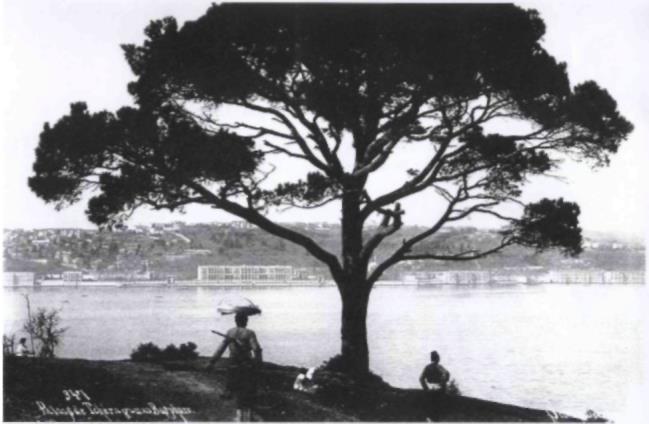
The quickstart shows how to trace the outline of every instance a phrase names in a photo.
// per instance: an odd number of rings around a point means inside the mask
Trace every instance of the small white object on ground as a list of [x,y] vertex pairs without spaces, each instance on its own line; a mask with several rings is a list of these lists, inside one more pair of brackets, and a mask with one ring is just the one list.
[[298,391],[302,391],[308,393],[315,393],[319,387],[318,385],[313,382],[313,376],[315,371],[315,367],[311,367],[305,373],[301,373],[297,376],[293,386],[294,390]]

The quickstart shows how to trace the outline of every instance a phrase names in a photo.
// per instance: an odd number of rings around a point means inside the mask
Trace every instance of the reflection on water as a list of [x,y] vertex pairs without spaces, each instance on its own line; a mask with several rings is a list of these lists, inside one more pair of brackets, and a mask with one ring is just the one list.
[[[370,301],[368,325],[372,369],[393,385],[416,388],[418,377],[431,349],[441,352],[443,363],[451,372],[464,394],[534,407],[551,408],[581,416],[590,408],[613,417],[623,409],[630,392],[642,381],[642,298],[645,292],[644,286],[510,286],[502,288],[456,288],[377,287]],[[339,348],[339,297],[335,288],[280,288],[264,289],[164,288],[64,287],[5,291],[6,307],[5,330],[10,333],[19,331],[25,316],[23,293],[29,293],[33,309],[44,306],[62,308],[63,325],[69,328],[59,352],[59,356],[104,359],[124,359],[139,343],[150,341],[162,346],[194,341],[202,355],[210,355],[219,341],[209,330],[225,330],[232,325],[232,317],[217,316],[216,305],[223,296],[236,292],[250,298],[264,310],[262,315],[251,319],[250,326],[255,329],[264,348],[265,359],[282,364],[313,366],[336,354]]]

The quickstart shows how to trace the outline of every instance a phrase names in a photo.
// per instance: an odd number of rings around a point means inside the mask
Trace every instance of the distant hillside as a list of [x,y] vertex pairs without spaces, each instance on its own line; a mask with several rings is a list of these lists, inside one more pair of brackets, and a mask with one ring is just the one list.
[[[4,271],[28,271],[40,273],[56,273],[74,269],[103,272],[150,272],[159,277],[173,275],[179,278],[196,278],[196,266],[212,264],[290,265],[310,269],[313,273],[327,275],[322,265],[301,248],[258,229],[242,223],[185,225],[181,223],[141,226],[116,232],[76,229],[4,230]],[[617,270],[642,270],[645,265],[644,244],[619,239],[606,235],[596,235],[585,239],[583,254],[577,258],[566,258],[556,251],[538,253],[529,248],[511,247],[498,254],[474,261],[463,262],[451,261],[420,261],[400,265],[384,277],[395,278],[401,272],[456,269],[549,268],[553,269],[570,268]],[[437,234],[420,249],[448,253],[472,249],[486,249],[498,243],[498,232],[471,228],[452,228]],[[340,228],[335,224],[293,224],[294,228],[308,234],[330,251],[338,252]],[[404,227],[401,231],[385,240],[371,260],[379,262],[400,245],[403,240],[423,230],[417,227]]]

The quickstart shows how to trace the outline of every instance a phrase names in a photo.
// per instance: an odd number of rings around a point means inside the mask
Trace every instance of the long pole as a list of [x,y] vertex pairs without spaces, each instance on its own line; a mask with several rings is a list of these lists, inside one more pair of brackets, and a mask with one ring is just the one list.
[[32,331],[33,333],[33,323],[31,315],[30,303],[29,299],[28,294],[24,294],[24,295],[26,301],[28,317],[29,326],[30,330],[29,333],[32,352],[35,355],[34,341]]
[[235,338],[231,337],[226,334],[219,332],[220,331],[211,330],[211,332],[220,336],[226,339],[229,343],[231,342],[235,342],[235,344],[241,347],[243,346],[242,342],[239,340]]

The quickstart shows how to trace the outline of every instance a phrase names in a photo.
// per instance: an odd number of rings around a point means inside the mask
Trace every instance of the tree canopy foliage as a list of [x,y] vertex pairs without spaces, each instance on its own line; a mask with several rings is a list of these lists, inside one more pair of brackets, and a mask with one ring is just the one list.
[[[137,104],[115,112],[89,112],[84,103],[73,103],[69,114],[43,129],[30,186],[41,197],[60,206],[77,201],[89,186],[100,189],[87,206],[89,219],[100,225],[113,225],[141,205],[174,210],[188,204],[208,204],[246,220],[271,233],[299,245],[328,266],[343,295],[343,316],[347,297],[366,299],[372,286],[387,268],[401,261],[427,259],[467,260],[481,257],[516,243],[543,249],[557,246],[569,255],[581,252],[578,206],[562,199],[521,204],[522,188],[530,176],[551,173],[564,157],[588,161],[594,166],[606,165],[633,127],[619,112],[613,98],[593,81],[570,85],[565,64],[557,62],[540,44],[546,27],[536,11],[509,5],[375,5],[225,4],[212,6],[203,16],[180,27],[172,17],[154,21],[147,27],[144,44],[122,46],[136,78],[128,87]],[[451,254],[421,251],[418,246],[445,225],[475,214],[486,214],[505,222],[501,243],[485,251],[468,250]],[[340,255],[325,249],[304,234],[269,220],[264,213],[275,207],[315,208],[331,202],[340,203],[342,227]],[[387,236],[398,232],[402,223],[400,200],[422,193],[446,204],[443,214],[431,218],[430,228],[411,238],[369,272],[368,264],[375,250]],[[367,189],[368,181],[403,145],[425,144],[431,153],[425,165],[394,176],[403,183],[380,194]],[[269,184],[274,155],[306,163],[313,169],[300,180]],[[382,225],[370,235],[364,233],[364,224],[372,214],[383,216]],[[229,107],[247,111],[242,121],[226,121],[222,110]],[[521,206],[521,216],[506,216],[497,207],[509,203]],[[524,123],[522,132],[500,130],[515,121]]]

